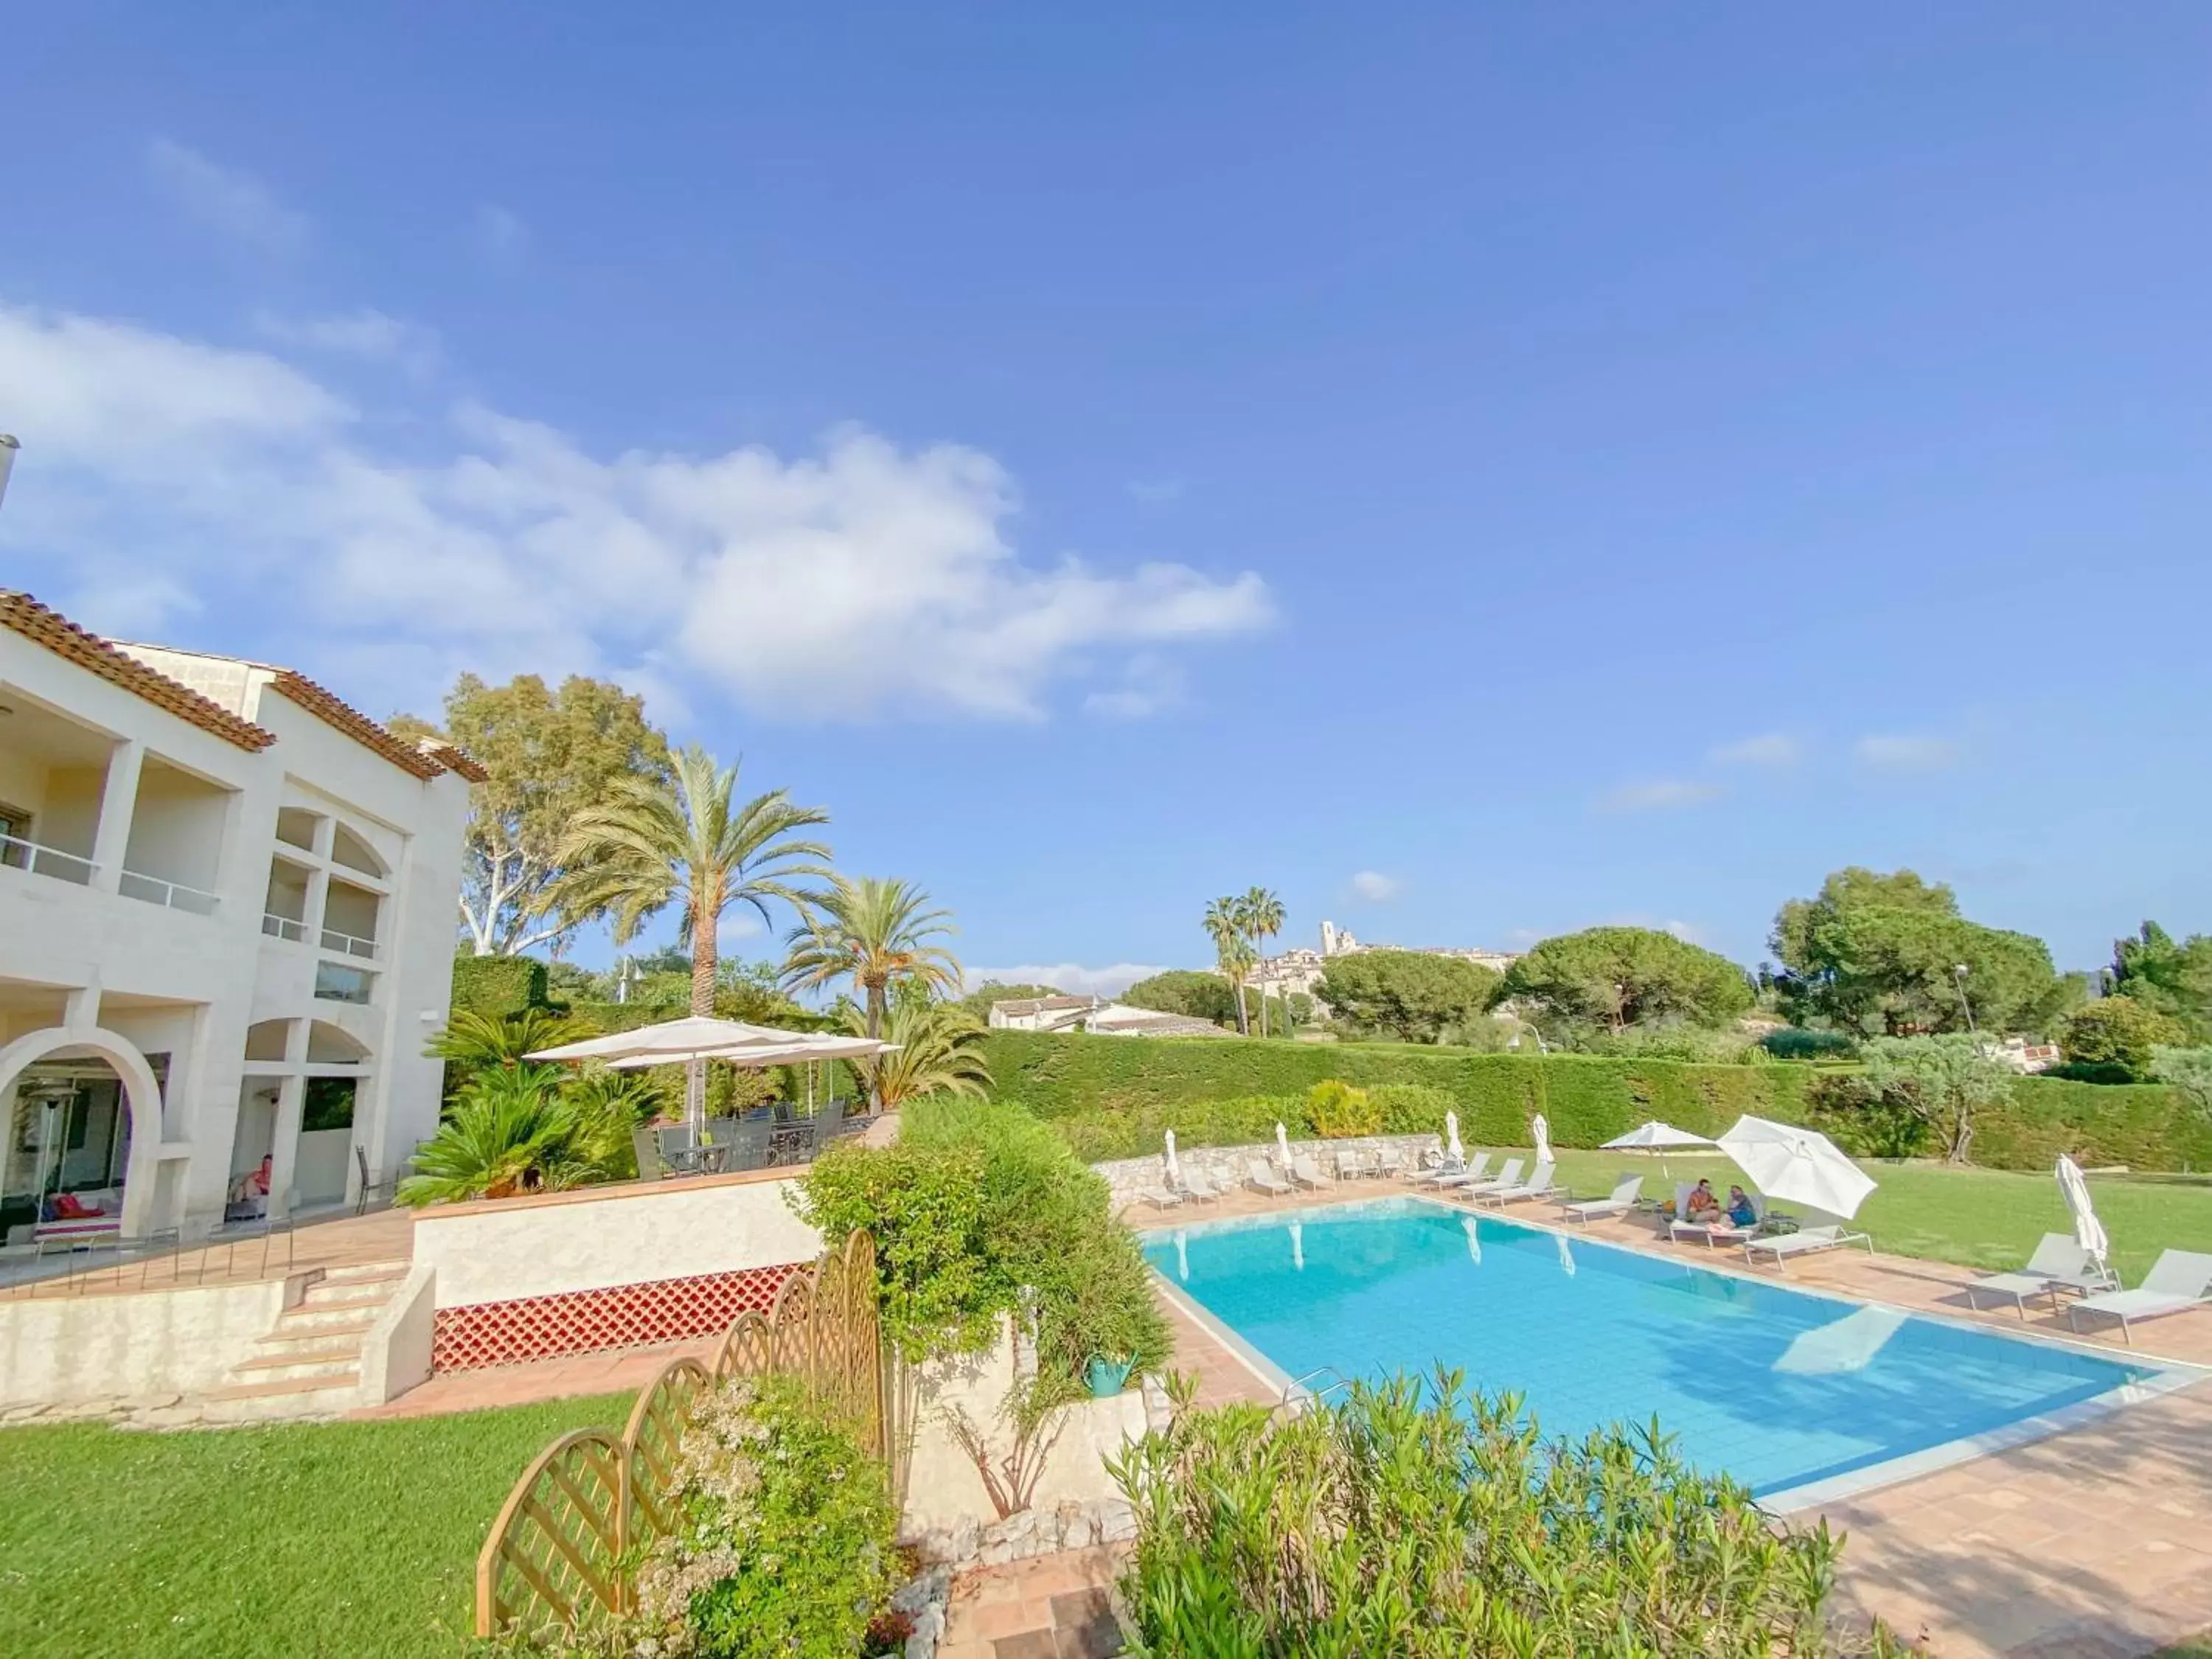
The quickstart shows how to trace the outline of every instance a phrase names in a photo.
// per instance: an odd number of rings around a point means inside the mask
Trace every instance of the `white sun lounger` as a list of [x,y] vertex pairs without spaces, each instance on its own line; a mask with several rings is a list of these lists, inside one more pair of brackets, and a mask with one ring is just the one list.
[[1490,1157],[1489,1152],[1478,1152],[1471,1164],[1464,1158],[1455,1159],[1445,1154],[1436,1165],[1413,1175],[1411,1178],[1415,1185],[1442,1186],[1479,1178]]
[[1142,1200],[1158,1208],[1163,1209],[1180,1205],[1184,1201],[1185,1194],[1165,1186],[1148,1186],[1140,1189],[1138,1195]]
[[1479,1205],[1491,1204],[1499,1206],[1530,1200],[1554,1197],[1562,1190],[1554,1182],[1555,1164],[1550,1160],[1539,1161],[1525,1182],[1486,1188],[1474,1194],[1474,1201]]
[[1756,1219],[1751,1227],[1739,1227],[1730,1223],[1695,1223],[1680,1218],[1688,1194],[1693,1188],[1687,1183],[1678,1186],[1675,1217],[1668,1222],[1669,1240],[1678,1243],[1686,1237],[1701,1238],[1709,1247],[1749,1243],[1766,1218],[1765,1199],[1755,1193],[1747,1193]]
[[2061,1291],[2069,1290],[2084,1296],[2121,1288],[2111,1270],[2094,1262],[2071,1234],[2049,1233],[2043,1236],[2023,1270],[1986,1275],[1964,1286],[1969,1307],[1978,1307],[1978,1297],[1986,1295],[2014,1301],[2021,1318],[2025,1319],[2027,1301],[2033,1297],[2048,1294],[2056,1308]]
[[1248,1184],[1258,1190],[1273,1196],[1288,1195],[1294,1190],[1291,1183],[1277,1175],[1265,1158],[1255,1158],[1248,1160]]
[[1406,1167],[1404,1155],[1399,1148],[1394,1146],[1382,1147],[1376,1154],[1375,1173],[1378,1178],[1389,1178],[1404,1174]]
[[1578,1201],[1563,1201],[1560,1206],[1565,1218],[1571,1222],[1584,1223],[1627,1213],[1639,1198],[1643,1176],[1628,1176],[1620,1180],[1610,1195],[1606,1199]]
[[1427,1183],[1445,1190],[1480,1183],[1486,1181],[1492,1154],[1487,1152],[1477,1153],[1471,1163],[1454,1172],[1443,1173],[1428,1177]]
[[1310,1155],[1297,1155],[1292,1159],[1291,1169],[1291,1178],[1296,1184],[1318,1190],[1331,1183]]
[[1485,1194],[1519,1185],[1526,1161],[1519,1157],[1507,1159],[1495,1178],[1473,1180],[1445,1189],[1453,1196],[1478,1197]]
[[2212,1255],[2170,1249],[2163,1251],[2137,1289],[2089,1295],[2069,1308],[2069,1323],[2079,1329],[2078,1315],[2086,1310],[2119,1319],[2124,1340],[2131,1344],[2130,1322],[2174,1313],[2204,1305],[2208,1297],[2212,1297]]
[[1847,1232],[1838,1224],[1826,1224],[1801,1229],[1797,1232],[1745,1240],[1743,1246],[1747,1263],[1753,1260],[1755,1253],[1772,1254],[1778,1266],[1786,1270],[1786,1262],[1790,1257],[1812,1254],[1854,1243],[1864,1243],[1869,1254],[1873,1251],[1869,1236],[1863,1232]]
[[1354,1150],[1344,1150],[1338,1152],[1335,1158],[1336,1177],[1339,1181],[1360,1179],[1374,1172],[1360,1152]]
[[1219,1202],[1224,1194],[1202,1171],[1186,1166],[1181,1175],[1181,1190],[1183,1196],[1194,1203]]

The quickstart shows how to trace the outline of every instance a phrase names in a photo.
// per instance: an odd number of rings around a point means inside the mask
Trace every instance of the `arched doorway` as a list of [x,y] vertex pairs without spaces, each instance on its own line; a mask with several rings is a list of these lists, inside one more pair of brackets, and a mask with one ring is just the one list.
[[[119,1226],[125,1237],[142,1237],[155,1223],[162,1127],[160,1083],[143,1053],[125,1037],[103,1028],[76,1030],[55,1027],[28,1033],[0,1048],[0,1094],[9,1093],[32,1067],[43,1062],[98,1060],[113,1072],[125,1121],[111,1125],[112,1146],[121,1145],[119,1172],[121,1178]],[[94,1116],[89,1104],[61,1108],[62,1089],[55,1090],[57,1109],[67,1111],[61,1120],[63,1143],[58,1149],[49,1142],[44,1157],[58,1159],[65,1178],[70,1153],[79,1155],[78,1173],[90,1167],[87,1146],[69,1147],[67,1141],[81,1115],[85,1128],[81,1140],[94,1141]]]

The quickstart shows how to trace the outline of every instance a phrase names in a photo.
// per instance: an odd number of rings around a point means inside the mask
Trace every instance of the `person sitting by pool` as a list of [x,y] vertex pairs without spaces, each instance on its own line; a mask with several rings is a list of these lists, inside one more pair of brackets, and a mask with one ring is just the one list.
[[1701,1179],[1689,1194],[1684,1206],[1686,1221],[1698,1224],[1717,1224],[1726,1221],[1725,1212],[1713,1192],[1709,1180]]
[[1725,1216],[1730,1224],[1741,1229],[1755,1227],[1759,1218],[1756,1206],[1741,1186],[1731,1185]]

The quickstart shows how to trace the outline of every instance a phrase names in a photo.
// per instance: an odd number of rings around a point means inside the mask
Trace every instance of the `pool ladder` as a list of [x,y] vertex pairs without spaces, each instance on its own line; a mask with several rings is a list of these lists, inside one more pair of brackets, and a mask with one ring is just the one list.
[[[1278,1409],[1305,1407],[1323,1401],[1332,1393],[1350,1387],[1350,1380],[1334,1366],[1322,1365],[1286,1382]],[[1325,1376],[1334,1380],[1316,1389],[1307,1386],[1316,1380]]]

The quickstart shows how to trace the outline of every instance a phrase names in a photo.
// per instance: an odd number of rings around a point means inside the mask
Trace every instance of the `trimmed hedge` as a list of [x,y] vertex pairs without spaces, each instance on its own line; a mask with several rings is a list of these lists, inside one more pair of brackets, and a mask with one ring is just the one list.
[[[982,1043],[997,1094],[1058,1123],[1082,1155],[1097,1159],[1153,1152],[1168,1127],[1191,1146],[1271,1140],[1275,1121],[1310,1131],[1304,1097],[1315,1083],[1332,1078],[1370,1089],[1390,1084],[1424,1085],[1441,1096],[1412,1093],[1385,1115],[1389,1133],[1435,1131],[1443,1105],[1456,1109],[1468,1144],[1520,1145],[1531,1115],[1544,1112],[1556,1145],[1589,1148],[1655,1117],[1697,1133],[1717,1134],[1743,1113],[1803,1123],[1815,1115],[1807,1095],[1822,1070],[1802,1065],[1725,1065],[1586,1055],[1528,1056],[1439,1047],[1372,1043],[1310,1044],[1237,1039],[1157,1039],[991,1031]],[[1978,1163],[1994,1169],[2043,1170],[2063,1150],[2087,1161],[2154,1170],[2212,1168],[2212,1125],[2164,1085],[2113,1087],[2027,1078],[2016,1084],[2013,1106],[1978,1115],[1974,1147]]]
[[451,1003],[455,1011],[471,1012],[501,1019],[528,1007],[547,1006],[547,968],[542,961],[523,957],[460,955],[454,959]]

